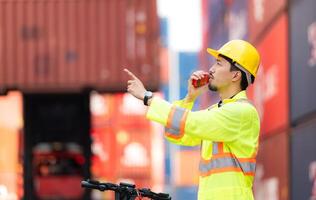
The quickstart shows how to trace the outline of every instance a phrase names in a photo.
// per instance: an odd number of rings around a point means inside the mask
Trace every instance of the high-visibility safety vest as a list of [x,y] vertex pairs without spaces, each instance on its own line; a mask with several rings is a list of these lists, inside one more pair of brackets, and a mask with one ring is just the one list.
[[182,101],[177,101],[173,105],[161,99],[154,97],[147,111],[147,118],[153,121],[160,123],[166,127],[165,137],[173,143],[181,145],[192,146],[201,145],[201,159],[199,167],[200,176],[198,198],[200,200],[250,200],[254,199],[252,189],[256,163],[256,158],[258,146],[260,123],[258,114],[255,108],[248,100],[245,91],[241,91],[230,99],[224,99],[220,107],[216,104],[207,109],[199,111],[190,111],[193,106],[193,102],[189,103]]

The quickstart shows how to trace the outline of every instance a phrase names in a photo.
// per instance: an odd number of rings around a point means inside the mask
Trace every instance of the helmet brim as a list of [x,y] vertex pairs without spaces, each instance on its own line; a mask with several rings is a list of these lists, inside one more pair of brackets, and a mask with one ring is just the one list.
[[216,50],[215,49],[207,48],[207,52],[211,55],[217,59],[220,53]]

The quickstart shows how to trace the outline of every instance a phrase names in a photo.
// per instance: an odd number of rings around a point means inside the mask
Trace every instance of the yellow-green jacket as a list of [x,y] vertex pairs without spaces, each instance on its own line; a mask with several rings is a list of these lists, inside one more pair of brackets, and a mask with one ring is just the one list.
[[255,108],[247,99],[246,92],[242,91],[230,99],[225,99],[220,107],[216,104],[207,109],[195,112],[191,111],[193,103],[186,103],[183,101],[178,101],[172,104],[158,98],[153,99],[147,113],[147,118],[160,123],[166,127],[165,137],[173,143],[181,145],[192,146],[201,145],[201,159],[199,169],[200,174],[198,200],[253,200],[252,186],[255,170],[260,124],[258,114]]

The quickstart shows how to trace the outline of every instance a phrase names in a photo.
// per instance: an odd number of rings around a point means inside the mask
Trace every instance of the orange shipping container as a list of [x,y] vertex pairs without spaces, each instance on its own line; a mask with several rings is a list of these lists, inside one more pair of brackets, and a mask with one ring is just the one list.
[[200,155],[200,151],[196,150],[180,150],[175,153],[175,162],[174,169],[175,173],[174,175],[175,179],[174,181],[176,186],[183,186],[181,187],[190,186],[197,186],[199,181],[199,167]]
[[58,1],[52,0],[0,0],[0,90],[4,91],[8,89],[16,88],[28,92],[49,92],[82,90],[88,88],[93,88],[100,91],[114,92],[126,90],[126,76],[122,70],[126,66],[138,75],[150,89],[155,90],[159,87],[158,24],[155,0],[79,0],[75,1],[65,0]]

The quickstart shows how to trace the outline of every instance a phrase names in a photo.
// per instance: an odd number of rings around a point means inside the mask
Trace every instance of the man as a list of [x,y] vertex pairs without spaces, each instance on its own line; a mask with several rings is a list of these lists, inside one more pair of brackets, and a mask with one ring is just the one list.
[[[157,97],[152,98],[152,93],[146,90],[141,82],[136,76],[126,69],[124,70],[133,78],[128,81],[128,92],[137,98],[144,101],[144,104],[149,106],[147,114],[147,118],[162,124],[166,127],[165,137],[170,141],[176,144],[193,146],[196,145],[201,145],[201,159],[199,169],[200,174],[198,200],[249,200],[253,199],[252,187],[254,176],[259,134],[259,119],[258,114],[255,108],[247,99],[245,90],[249,84],[253,83],[258,69],[260,57],[257,51],[252,45],[245,41],[241,40],[233,40],[223,45],[219,50],[207,49],[208,53],[216,58],[216,63],[210,68],[209,73],[210,77],[209,84],[196,88],[192,86],[192,80],[197,80],[202,79],[205,73],[201,71],[194,72],[191,76],[188,82],[188,91],[187,95],[184,99],[171,104]],[[212,106],[207,109],[194,112],[190,111],[196,98],[209,89],[218,92],[221,99],[219,103]]]

